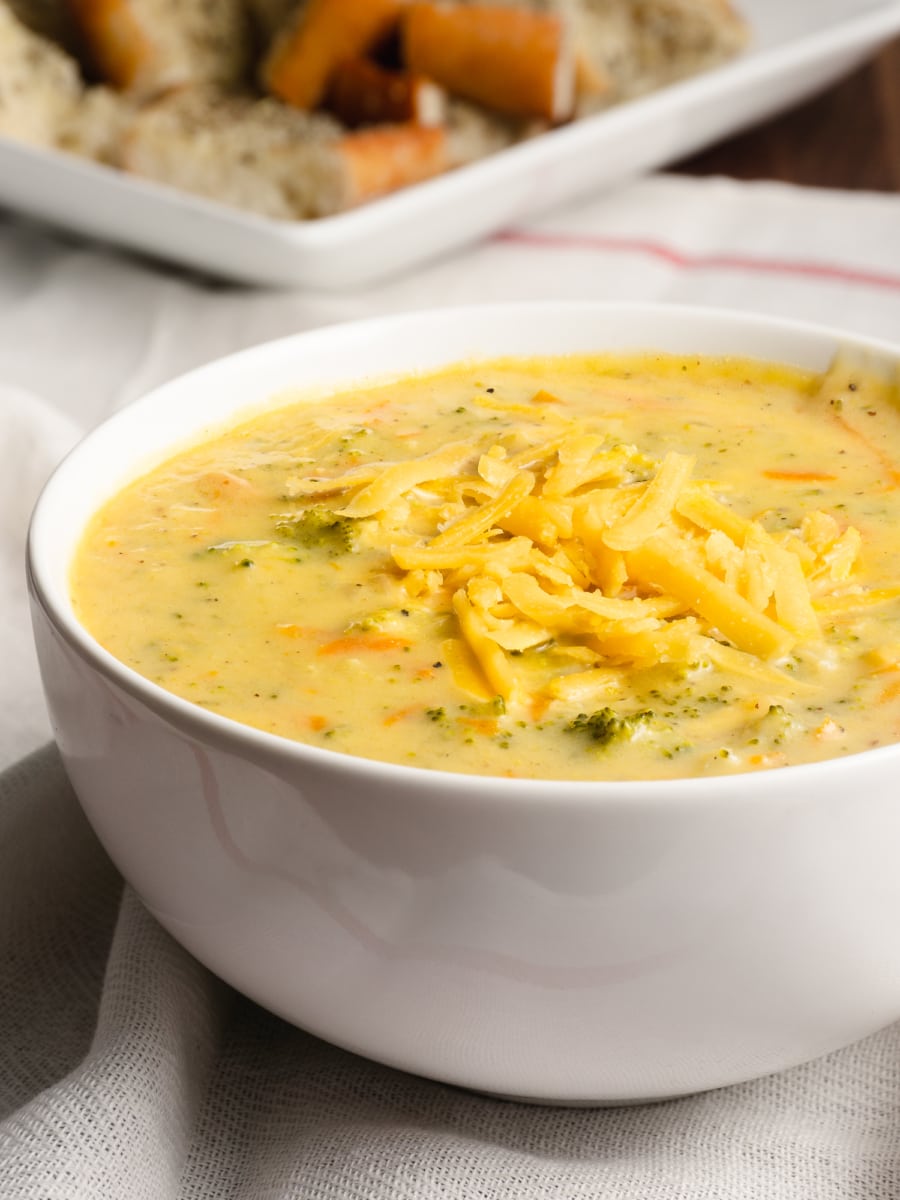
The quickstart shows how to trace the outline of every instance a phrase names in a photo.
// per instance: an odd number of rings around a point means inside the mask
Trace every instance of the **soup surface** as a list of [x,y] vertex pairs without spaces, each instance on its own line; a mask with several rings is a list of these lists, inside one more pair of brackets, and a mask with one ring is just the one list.
[[74,561],[71,590],[79,619],[114,655],[157,684],[205,708],[280,735],[354,755],[456,772],[567,779],[659,778],[748,771],[833,757],[900,740],[900,413],[894,381],[842,360],[821,377],[761,362],[642,355],[479,363],[321,400],[283,404],[181,454],[124,489],[95,516]]

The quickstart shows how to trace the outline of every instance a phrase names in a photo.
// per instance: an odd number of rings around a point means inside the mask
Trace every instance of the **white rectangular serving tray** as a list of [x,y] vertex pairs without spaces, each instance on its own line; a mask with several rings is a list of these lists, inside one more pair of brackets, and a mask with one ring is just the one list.
[[342,290],[363,286],[469,243],[510,224],[686,156],[799,101],[841,77],[900,31],[900,0],[736,0],[752,31],[752,45],[741,57],[721,67],[504,150],[484,160],[338,216],[307,222],[280,222],[234,210],[64,154],[37,149],[0,138],[0,204],[63,227],[232,280],[265,285]]

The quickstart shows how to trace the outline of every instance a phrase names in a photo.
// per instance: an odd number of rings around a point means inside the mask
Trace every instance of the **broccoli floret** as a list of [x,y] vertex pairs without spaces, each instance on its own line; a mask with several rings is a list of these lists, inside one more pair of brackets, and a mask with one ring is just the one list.
[[356,522],[351,518],[341,516],[323,506],[313,506],[295,515],[281,516],[276,523],[277,532],[287,534],[297,543],[305,548],[324,550],[334,557],[354,549]]
[[630,740],[641,726],[645,725],[655,717],[652,711],[646,710],[621,716],[608,706],[589,714],[581,713],[564,726],[566,732],[585,734],[592,742],[604,747],[618,741]]
[[760,715],[757,722],[757,727],[765,733],[775,746],[781,745],[786,737],[797,731],[800,727],[798,723],[785,709],[782,704],[770,704],[765,712]]
[[348,627],[348,632],[377,632],[382,633],[409,632],[412,614],[409,609],[385,608],[371,612],[357,620],[352,621]]
[[497,694],[489,700],[483,702],[462,704],[459,706],[460,710],[473,716],[488,717],[503,716],[507,712],[506,703],[502,695]]

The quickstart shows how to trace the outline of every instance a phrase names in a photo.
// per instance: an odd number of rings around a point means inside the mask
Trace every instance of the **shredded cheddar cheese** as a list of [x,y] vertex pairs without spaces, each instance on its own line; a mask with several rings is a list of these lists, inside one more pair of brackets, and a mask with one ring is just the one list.
[[[692,662],[709,654],[711,640],[725,641],[738,654],[776,661],[801,642],[816,642],[822,635],[809,580],[846,579],[858,553],[861,538],[854,528],[841,531],[829,514],[812,512],[805,516],[799,536],[772,536],[757,522],[740,516],[715,496],[724,486],[692,480],[693,457],[672,451],[657,463],[633,446],[609,445],[600,433],[583,433],[509,456],[504,445],[459,444],[400,464],[384,463],[361,474],[355,469],[327,480],[330,493],[341,497],[339,514],[372,517],[397,566],[406,572],[432,568],[424,591],[438,606],[453,610],[471,656],[456,680],[464,690],[482,694],[487,687],[511,702],[534,700],[515,668],[514,653],[559,636],[577,640],[594,654],[594,668],[585,674],[607,683],[636,663]],[[454,516],[413,544],[395,542],[389,506],[402,497],[409,522],[417,528],[435,521],[435,494],[447,501]],[[290,481],[291,495],[314,495],[322,480],[301,478]],[[585,685],[572,679],[552,684],[554,695]],[[778,678],[775,667],[743,668]],[[472,658],[481,670],[473,686]],[[506,437],[527,433],[514,425]]]

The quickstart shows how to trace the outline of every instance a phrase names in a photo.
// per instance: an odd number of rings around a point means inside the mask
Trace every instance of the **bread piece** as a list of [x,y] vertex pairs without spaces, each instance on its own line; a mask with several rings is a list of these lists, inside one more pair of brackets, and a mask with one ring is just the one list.
[[634,18],[638,33],[641,70],[651,79],[667,82],[703,71],[736,55],[748,42],[749,30],[744,20],[726,0],[633,0]]
[[450,98],[446,122],[449,160],[451,166],[462,166],[479,160],[507,148],[527,135],[528,126],[520,122],[491,113],[467,102]]
[[748,27],[726,0],[577,0],[574,11],[576,43],[591,70],[612,82],[612,89],[595,91],[585,85],[579,88],[578,115],[595,111],[613,101],[633,98],[707,69],[736,55],[748,41]]
[[298,108],[312,110],[322,102],[335,69],[344,61],[364,57],[395,29],[406,0],[307,0],[298,6],[286,25],[276,37],[262,67],[261,84],[269,93]]
[[6,4],[0,3],[0,134],[29,143],[47,146],[56,144],[60,130],[82,94],[83,86],[78,67],[74,60],[52,42],[33,33],[20,22]]
[[139,111],[124,138],[121,159],[124,170],[230,205],[280,219],[314,216],[337,210],[343,198],[334,162],[333,149],[340,136],[339,126],[328,118],[297,113],[269,100],[256,101],[250,97],[227,96],[205,89],[188,89],[167,95]]
[[409,70],[431,77],[453,94],[507,115],[561,121],[571,117],[574,104],[575,63],[565,21],[557,14],[499,4],[454,5],[438,2],[412,4],[402,22],[403,54]]
[[406,125],[386,126],[349,134],[327,115],[303,113],[273,100],[221,94],[205,89],[188,89],[166,96],[138,112],[123,142],[122,165],[126,170],[223,203],[279,219],[307,219],[333,214],[444,170],[448,165],[445,130]]
[[[577,113],[582,116],[633,94],[635,77],[638,72],[638,47],[631,0],[579,0],[573,9],[574,36],[581,69],[577,78]],[[594,87],[594,77],[605,81],[606,86]]]
[[59,129],[57,143],[60,149],[114,166],[119,165],[122,142],[137,109],[127,96],[105,86],[94,86],[86,89],[67,114]]
[[10,8],[0,0],[0,133],[25,141],[58,148],[109,163],[115,163],[122,135],[132,115],[132,104],[107,88],[85,86],[75,61],[54,43],[31,32],[14,17]]
[[205,83],[231,87],[242,83],[249,73],[252,44],[247,16],[242,0],[69,0],[90,60],[103,80],[119,90],[127,90],[141,97],[151,97],[171,87]]
[[435,126],[443,123],[446,115],[446,97],[442,89],[426,78],[407,72],[385,70],[369,60],[353,59],[340,64],[333,73],[325,96],[325,107],[347,127],[352,128],[362,125],[413,122],[420,125]]

